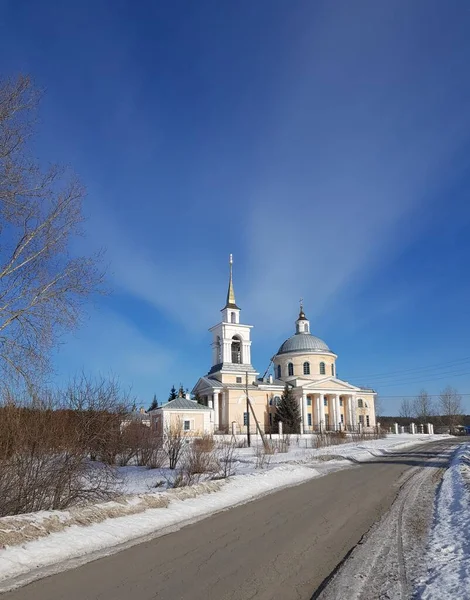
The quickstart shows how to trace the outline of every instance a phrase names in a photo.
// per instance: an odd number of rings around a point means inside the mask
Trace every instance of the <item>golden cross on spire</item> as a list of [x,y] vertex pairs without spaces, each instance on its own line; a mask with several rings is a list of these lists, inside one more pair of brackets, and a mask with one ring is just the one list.
[[234,291],[233,284],[232,271],[233,261],[233,257],[231,253],[229,256],[230,273],[229,280],[229,285],[227,295],[226,307],[238,308],[236,304],[235,296]]

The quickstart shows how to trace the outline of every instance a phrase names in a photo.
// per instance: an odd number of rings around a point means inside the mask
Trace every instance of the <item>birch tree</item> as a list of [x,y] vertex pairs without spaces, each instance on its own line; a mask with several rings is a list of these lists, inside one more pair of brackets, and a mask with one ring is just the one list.
[[462,398],[455,388],[448,386],[440,393],[439,400],[439,405],[441,414],[445,421],[451,433],[453,433],[456,426],[458,424],[459,418],[462,414]]
[[413,415],[413,410],[412,405],[409,399],[407,398],[403,398],[401,403],[399,412],[399,416],[407,419],[411,419]]
[[31,141],[36,122],[36,112],[41,95],[28,77],[21,76],[15,79],[0,81],[0,385],[7,386],[13,382],[34,385],[50,367],[50,351],[61,333],[74,327],[79,321],[84,301],[99,287],[102,280],[98,256],[75,256],[70,251],[70,241],[81,232],[84,188],[72,173],[56,165],[43,169],[31,155]]
[[417,419],[424,423],[428,421],[429,417],[435,415],[435,410],[433,402],[431,397],[426,390],[422,390],[414,400],[413,405],[413,411]]

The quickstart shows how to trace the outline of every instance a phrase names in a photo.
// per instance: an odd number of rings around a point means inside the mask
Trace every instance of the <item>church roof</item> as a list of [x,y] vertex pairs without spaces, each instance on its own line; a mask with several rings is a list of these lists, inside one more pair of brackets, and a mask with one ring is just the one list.
[[327,352],[332,352],[324,341],[317,337],[308,333],[303,332],[295,334],[286,340],[280,347],[276,355],[291,353]]
[[212,410],[205,406],[198,403],[197,401],[181,397],[177,397],[177,398],[168,402],[160,407],[160,409],[172,409],[195,410]]

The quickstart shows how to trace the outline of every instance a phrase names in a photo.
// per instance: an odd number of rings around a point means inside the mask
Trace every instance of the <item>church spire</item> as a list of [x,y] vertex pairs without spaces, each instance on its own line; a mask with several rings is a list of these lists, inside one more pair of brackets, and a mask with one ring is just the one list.
[[230,254],[229,261],[230,269],[229,284],[227,293],[227,297],[226,304],[224,308],[231,308],[240,309],[236,304],[235,295],[233,285],[232,269],[233,263],[233,259],[232,254]]
[[303,333],[310,333],[310,324],[304,312],[303,305],[303,297],[300,300],[300,309],[298,318],[296,321],[296,334]]

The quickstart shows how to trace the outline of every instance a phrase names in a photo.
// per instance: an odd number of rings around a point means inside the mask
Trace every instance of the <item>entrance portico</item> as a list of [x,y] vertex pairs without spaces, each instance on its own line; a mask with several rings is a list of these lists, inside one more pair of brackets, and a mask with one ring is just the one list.
[[325,389],[318,392],[309,392],[304,388],[301,399],[301,408],[303,432],[344,431],[353,431],[358,429],[359,423],[356,415],[357,401],[357,392],[340,393]]

